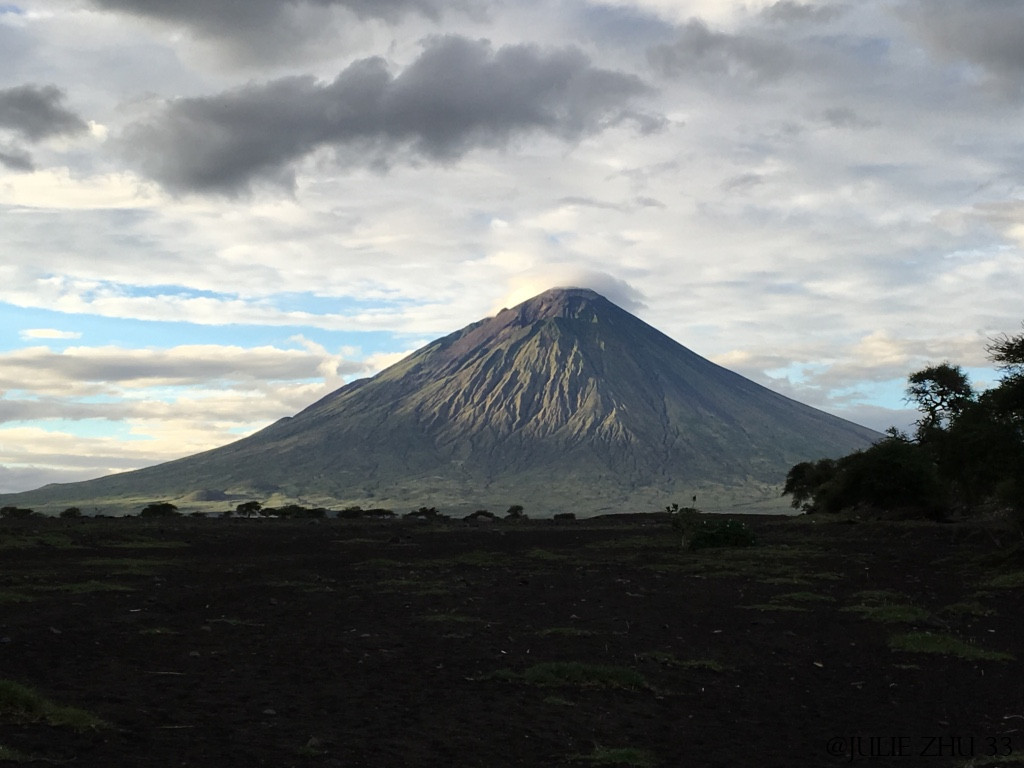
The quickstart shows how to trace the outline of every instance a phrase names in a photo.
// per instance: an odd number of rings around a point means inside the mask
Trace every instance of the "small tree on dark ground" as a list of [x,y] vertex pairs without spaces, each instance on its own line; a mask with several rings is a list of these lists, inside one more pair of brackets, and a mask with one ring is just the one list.
[[60,517],[66,519],[74,518],[78,518],[82,516],[80,508],[72,506],[67,508],[60,513]]
[[168,517],[179,516],[178,507],[170,502],[154,502],[144,507],[140,513],[140,517]]
[[427,521],[432,521],[442,518],[437,508],[433,507],[426,507],[424,506],[403,515],[405,519],[417,519]]
[[508,508],[505,515],[505,519],[511,521],[522,520],[527,519],[527,515],[524,512],[524,507],[521,505],[513,505]]
[[262,504],[257,501],[248,501],[237,505],[235,511],[237,515],[249,518],[260,513],[263,508]]

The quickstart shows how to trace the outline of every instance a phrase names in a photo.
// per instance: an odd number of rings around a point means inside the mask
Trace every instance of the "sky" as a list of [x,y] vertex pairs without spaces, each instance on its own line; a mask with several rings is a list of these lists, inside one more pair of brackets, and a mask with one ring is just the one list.
[[997,379],[984,353],[987,338],[1019,331],[1024,317],[1024,4],[1016,0],[519,0],[31,0],[0,4],[0,493],[145,466],[225,444],[299,410],[349,381],[375,373],[425,343],[556,285],[593,288],[703,356],[799,401],[880,430],[914,421],[903,395],[909,373],[946,360],[962,365],[982,389]]

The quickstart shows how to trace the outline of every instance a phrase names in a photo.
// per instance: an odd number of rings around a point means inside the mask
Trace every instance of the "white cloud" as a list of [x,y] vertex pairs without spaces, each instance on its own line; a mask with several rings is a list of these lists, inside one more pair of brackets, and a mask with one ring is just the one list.
[[12,174],[5,178],[0,177],[0,205],[63,210],[148,208],[159,202],[159,196],[153,185],[138,178],[134,174],[123,172],[77,178],[68,167],[40,169],[32,173]]
[[116,347],[71,347],[56,353],[46,347],[29,347],[0,354],[0,389],[16,390],[28,387],[34,392],[47,394],[99,392],[115,387],[126,390],[144,388],[193,386],[220,381],[229,382],[236,388],[255,388],[260,383],[323,378],[326,372],[334,378],[361,371],[364,364],[329,355],[322,347],[309,344],[305,350],[283,349],[268,347],[247,348],[215,345],[185,345],[168,349],[127,349]]
[[81,338],[82,334],[78,332],[57,330],[58,329],[24,329],[18,335],[24,340],[44,339],[55,340],[71,340]]

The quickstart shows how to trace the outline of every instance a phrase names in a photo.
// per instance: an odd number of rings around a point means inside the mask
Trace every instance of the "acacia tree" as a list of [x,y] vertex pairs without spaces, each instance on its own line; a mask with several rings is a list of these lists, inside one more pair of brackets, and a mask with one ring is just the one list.
[[262,508],[262,504],[257,501],[247,501],[236,506],[236,513],[241,516],[243,515],[247,518],[259,513]]
[[925,441],[934,431],[946,429],[977,397],[966,375],[960,366],[946,362],[929,367],[908,376],[907,399],[916,403],[923,414],[921,419],[917,422],[917,435],[919,440]]
[[179,515],[177,506],[169,502],[152,502],[140,511],[140,517],[170,517]]

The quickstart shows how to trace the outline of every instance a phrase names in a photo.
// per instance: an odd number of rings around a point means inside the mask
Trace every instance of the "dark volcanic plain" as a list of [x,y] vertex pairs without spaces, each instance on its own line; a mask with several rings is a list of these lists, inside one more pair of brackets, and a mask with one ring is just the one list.
[[[757,547],[684,552],[665,519],[653,516],[558,523],[544,521],[493,524],[195,519],[28,520],[0,526],[0,678],[28,685],[58,705],[83,708],[107,724],[82,730],[33,722],[0,704],[0,745],[29,763],[92,766],[375,766],[574,766],[603,765],[792,768],[851,764],[870,766],[998,766],[1024,763],[1024,629],[1022,625],[1024,559],[1008,534],[970,524],[892,523],[745,517],[758,536]],[[948,643],[943,653],[922,650],[935,642]],[[919,650],[894,649],[902,641]]]

